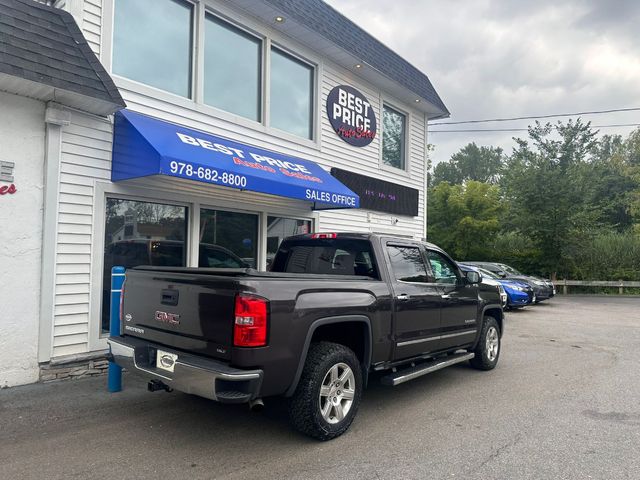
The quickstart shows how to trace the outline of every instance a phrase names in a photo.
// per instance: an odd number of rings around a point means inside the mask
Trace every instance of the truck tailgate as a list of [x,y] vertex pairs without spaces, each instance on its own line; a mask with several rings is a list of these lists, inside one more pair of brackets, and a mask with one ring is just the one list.
[[231,277],[206,276],[158,270],[133,270],[127,271],[123,304],[122,333],[145,339],[149,341],[194,353],[227,360],[231,358],[231,346],[233,338],[234,305],[236,292],[238,287],[237,282]]

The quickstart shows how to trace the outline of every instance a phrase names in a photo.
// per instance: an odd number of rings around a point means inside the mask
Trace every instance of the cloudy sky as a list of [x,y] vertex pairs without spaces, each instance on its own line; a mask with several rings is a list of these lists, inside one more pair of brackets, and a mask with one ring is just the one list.
[[[427,74],[451,113],[449,121],[551,114],[636,107],[640,107],[640,1],[635,0],[347,0],[326,0],[334,7]],[[513,136],[526,136],[526,132],[438,133],[434,130],[473,128],[526,128],[530,121],[430,127],[430,142],[436,146],[434,161],[443,161],[469,142],[503,147],[507,153],[511,153]],[[640,123],[640,111],[626,113],[584,116],[595,125]],[[601,133],[628,134],[634,127],[600,128]]]

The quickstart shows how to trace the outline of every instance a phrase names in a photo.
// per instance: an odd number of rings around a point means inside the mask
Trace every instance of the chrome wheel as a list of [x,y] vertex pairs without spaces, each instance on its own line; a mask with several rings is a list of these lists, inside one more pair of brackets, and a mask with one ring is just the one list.
[[347,415],[351,409],[355,395],[355,378],[352,370],[346,363],[338,363],[329,369],[324,378],[321,385],[319,399],[319,404],[320,412],[324,420],[331,424],[336,424],[342,421]]
[[499,349],[499,335],[497,329],[492,326],[487,330],[486,341],[486,351],[488,360],[492,362],[497,358]]

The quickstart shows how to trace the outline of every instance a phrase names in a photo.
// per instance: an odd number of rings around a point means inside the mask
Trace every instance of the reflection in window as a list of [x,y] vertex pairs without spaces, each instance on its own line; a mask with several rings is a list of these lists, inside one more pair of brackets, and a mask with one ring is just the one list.
[[383,151],[382,156],[383,163],[390,166],[401,169],[405,169],[405,115],[384,104],[383,111],[383,132],[382,147]]
[[204,86],[204,99],[205,103],[229,112],[260,122],[261,58],[261,41],[257,38],[208,13],[205,19]]
[[452,284],[456,284],[458,278],[456,272],[457,270],[449,260],[437,252],[429,250],[428,255],[429,263],[436,282],[437,283]]
[[311,240],[307,238],[300,240],[290,240],[285,246],[280,248],[270,270],[276,272],[345,275],[352,275],[367,276],[371,278],[378,279],[374,258],[370,242],[365,240],[341,239],[333,239],[329,241],[322,239]]
[[418,247],[392,246],[387,246],[393,272],[396,280],[408,282],[427,282],[428,279],[424,262]]
[[230,268],[256,267],[257,257],[258,215],[206,209],[200,209],[200,232],[199,267]]
[[185,97],[191,97],[191,74],[192,26],[193,4],[180,0],[116,0],[114,4],[114,30],[112,71],[116,74]]
[[114,265],[129,268],[141,265],[166,266],[186,266],[186,252],[185,245],[187,222],[187,207],[109,198],[106,203],[104,267],[103,276],[102,332],[109,331],[109,317],[111,269]]
[[271,48],[270,88],[270,126],[302,137],[311,139],[313,135],[313,99],[314,71],[313,67],[287,54],[276,48]]
[[311,223],[309,220],[302,220],[280,217],[268,216],[267,223],[267,268],[268,270],[281,242],[284,238],[295,235],[310,233]]

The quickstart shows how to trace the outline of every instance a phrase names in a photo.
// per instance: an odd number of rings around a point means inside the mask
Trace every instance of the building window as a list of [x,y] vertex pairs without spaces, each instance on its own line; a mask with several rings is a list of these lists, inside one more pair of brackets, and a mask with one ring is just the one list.
[[115,0],[114,7],[113,73],[184,97],[191,97],[192,42],[193,4],[182,0],[167,0],[159,2],[155,0]]
[[267,218],[267,270],[269,270],[273,259],[283,239],[289,236],[311,233],[311,221],[283,217],[269,216]]
[[199,260],[198,265],[202,267],[219,268],[235,268],[256,267],[257,263],[258,215],[252,214],[206,209],[200,209],[200,237]]
[[187,208],[182,206],[109,198],[106,202],[104,266],[103,275],[102,332],[108,332],[109,326],[111,272],[112,266],[121,266],[131,268],[141,265],[166,266],[186,266]]
[[398,111],[384,104],[383,109],[383,122],[382,155],[382,162],[386,165],[400,169],[406,169],[405,139],[406,137],[406,116]]
[[312,66],[288,54],[277,48],[271,47],[270,76],[270,126],[304,138],[313,139],[313,128],[314,70]]
[[262,44],[261,40],[208,13],[205,18],[204,75],[204,102],[209,105],[252,120],[261,121],[261,56]]

